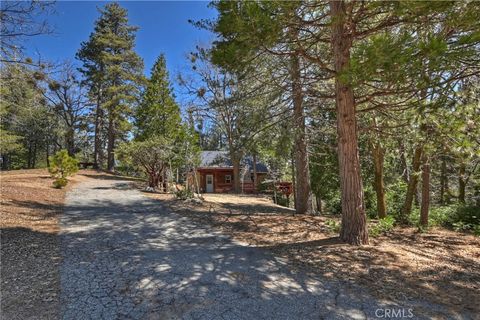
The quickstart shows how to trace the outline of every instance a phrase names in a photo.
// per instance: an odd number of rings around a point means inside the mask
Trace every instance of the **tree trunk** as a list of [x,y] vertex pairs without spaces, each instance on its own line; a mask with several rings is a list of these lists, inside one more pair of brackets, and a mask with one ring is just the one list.
[[32,168],[35,168],[36,166],[37,150],[37,141],[35,141],[33,150],[32,163]]
[[458,201],[463,204],[465,203],[466,185],[465,176],[466,170],[466,166],[464,162],[462,161],[460,164],[459,168],[458,181],[458,190],[459,188],[458,195]]
[[115,141],[115,129],[114,116],[110,113],[109,117],[108,130],[108,134],[107,155],[107,169],[110,173],[114,171],[115,163],[114,155]]
[[402,178],[404,181],[404,182],[408,184],[410,178],[409,173],[406,156],[405,155],[405,148],[403,143],[400,139],[399,143],[400,161],[401,161],[402,169]]
[[402,223],[406,223],[411,212],[412,207],[412,203],[414,198],[417,187],[418,179],[418,172],[420,168],[422,154],[423,150],[422,146],[416,146],[412,163],[412,168],[408,184],[407,191],[404,204],[401,211],[400,220]]
[[292,193],[295,212],[297,212],[297,195],[296,176],[295,160],[294,153],[294,149],[292,149],[291,157],[292,167],[291,165],[292,175]]
[[349,67],[350,57],[350,51],[352,43],[347,27],[345,1],[330,1],[330,5],[332,21],[332,35],[331,39],[333,52],[334,64],[336,74],[335,81],[336,107],[338,142],[339,172],[340,179],[342,210],[342,225],[340,233],[341,240],[354,245],[368,244],[368,235],[364,202],[363,188],[360,167],[354,93],[352,87],[342,81],[340,75]]
[[448,177],[446,157],[447,156],[442,156],[441,170],[440,181],[440,188],[439,203],[443,205],[444,204],[449,202],[449,196]]
[[75,136],[74,129],[72,128],[68,128],[66,135],[66,144],[68,155],[73,157],[75,154],[75,146],[74,142]]
[[384,174],[384,157],[385,151],[382,146],[378,143],[372,143],[372,154],[374,166],[374,186],[376,194],[377,202],[377,212],[379,218],[385,218],[387,215],[386,203],[384,182],[383,178]]
[[237,193],[241,193],[241,186],[240,167],[240,162],[241,160],[237,157],[235,156],[231,157],[231,158],[233,166],[233,170],[234,188],[234,192]]
[[100,116],[101,110],[100,97],[100,93],[98,93],[97,102],[95,113],[95,122],[94,143],[94,168],[99,170],[100,166],[99,156],[101,145],[100,137],[100,133],[101,123],[100,125],[101,118],[101,114]]
[[303,97],[300,76],[300,66],[297,54],[293,54],[291,57],[291,71],[292,89],[293,105],[294,109],[293,113],[294,117],[294,146],[295,168],[295,181],[296,185],[295,192],[295,206],[297,214],[308,214],[312,212],[312,203],[310,183],[310,178],[307,147],[307,143],[305,119],[303,104]]
[[50,161],[49,156],[50,156],[49,152],[49,148],[50,146],[48,142],[47,141],[46,148],[46,161],[47,167],[50,167]]
[[318,212],[319,215],[322,215],[323,214],[322,201],[320,195],[316,194],[318,195],[315,195],[316,207],[318,208],[316,208]]
[[10,162],[9,155],[2,155],[2,170],[9,170],[10,164]]
[[420,224],[423,228],[428,226],[428,219],[430,199],[430,165],[428,156],[424,154],[422,158],[422,188],[421,204],[420,217]]
[[253,192],[256,193],[257,189],[257,158],[256,153],[253,153]]
[[28,151],[27,160],[27,168],[29,169],[33,168],[31,167],[32,157],[32,143],[33,142],[29,141]]

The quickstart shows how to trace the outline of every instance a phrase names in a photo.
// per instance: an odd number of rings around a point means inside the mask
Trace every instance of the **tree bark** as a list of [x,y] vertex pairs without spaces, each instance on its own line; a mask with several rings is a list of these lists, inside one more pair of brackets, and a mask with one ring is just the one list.
[[427,155],[424,154],[422,158],[422,194],[421,199],[420,220],[420,224],[423,228],[428,226],[428,220],[430,200],[430,161]]
[[114,117],[111,113],[109,116],[108,130],[108,134],[107,155],[107,169],[110,173],[114,171],[115,163],[114,155],[115,141],[115,128]]
[[465,176],[466,170],[466,166],[464,162],[462,161],[459,166],[458,181],[458,190],[459,188],[458,195],[458,201],[463,204],[465,203],[466,185]]
[[101,142],[101,123],[102,119],[101,110],[101,94],[99,90],[97,98],[97,102],[95,112],[95,122],[94,143],[94,168],[98,170],[101,166],[100,159],[99,154],[100,156]]
[[46,161],[47,167],[50,167],[50,161],[49,156],[50,158],[50,151],[49,153],[50,146],[48,142],[46,144]]
[[412,203],[414,198],[417,187],[418,179],[418,172],[420,168],[421,162],[421,158],[423,151],[422,146],[417,146],[415,149],[412,164],[412,168],[408,184],[407,191],[404,204],[401,211],[400,220],[402,223],[406,223],[411,212],[412,207]]
[[67,129],[66,138],[66,144],[68,155],[73,157],[75,154],[75,133],[73,128],[71,127]]
[[296,186],[295,191],[295,206],[297,214],[308,214],[312,213],[312,204],[309,167],[308,159],[306,131],[305,118],[303,104],[303,96],[300,77],[300,63],[297,55],[293,54],[291,57],[291,71],[292,89],[294,124],[294,146],[295,168],[295,182]]
[[241,160],[236,156],[232,156],[231,158],[233,166],[233,170],[234,188],[234,192],[237,193],[241,193],[241,186],[240,167],[240,162]]
[[352,87],[341,80],[340,76],[349,66],[352,41],[346,18],[346,9],[344,1],[329,1],[332,21],[332,34],[331,38],[336,76],[335,81],[336,107],[338,142],[338,149],[342,210],[342,225],[340,233],[341,240],[354,245],[368,244],[368,237],[362,180],[360,167],[354,94]]
[[409,182],[410,177],[408,168],[407,161],[405,154],[405,148],[403,143],[400,139],[399,143],[400,159],[402,167],[402,178],[404,181],[404,182],[408,184]]

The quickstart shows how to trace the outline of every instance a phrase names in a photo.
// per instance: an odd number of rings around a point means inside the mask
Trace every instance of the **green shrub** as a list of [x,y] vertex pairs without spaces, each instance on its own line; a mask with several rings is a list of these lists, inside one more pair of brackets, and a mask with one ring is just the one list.
[[55,179],[53,183],[53,185],[55,188],[60,189],[66,186],[68,182],[69,181],[65,178],[58,177],[60,178]]
[[341,223],[340,223],[333,219],[328,219],[325,221],[325,225],[326,225],[329,232],[332,233],[337,233],[340,231],[341,227]]
[[330,214],[340,214],[341,212],[341,197],[340,192],[341,191],[337,190],[336,191],[328,194],[322,199],[325,203],[325,210]]
[[179,199],[183,200],[190,199],[194,197],[194,194],[192,190],[185,188],[183,189],[178,190],[175,192],[175,196]]
[[366,184],[364,188],[364,200],[366,213],[367,217],[371,218],[373,219],[378,217],[377,206],[376,192],[370,184]]
[[400,213],[406,196],[407,189],[407,185],[403,180],[399,180],[395,183],[391,184],[386,187],[386,194],[387,208],[388,214],[394,217],[398,217]]
[[65,186],[68,182],[66,178],[74,174],[78,171],[78,161],[74,158],[69,156],[67,150],[60,150],[54,155],[49,158],[50,164],[49,171],[54,178],[56,178],[53,184],[55,188],[61,188]]
[[[471,206],[452,204],[453,205],[443,206],[431,207],[429,213],[429,227],[435,227],[439,226],[452,229],[456,231],[472,231],[475,233],[476,228],[480,228],[480,208],[475,206]],[[415,208],[409,217],[409,220],[412,225],[418,226],[420,213],[419,208]]]
[[370,236],[375,237],[376,237],[382,234],[386,234],[392,231],[394,227],[395,221],[394,217],[390,216],[388,216],[384,218],[377,221],[374,225],[370,226],[369,231]]

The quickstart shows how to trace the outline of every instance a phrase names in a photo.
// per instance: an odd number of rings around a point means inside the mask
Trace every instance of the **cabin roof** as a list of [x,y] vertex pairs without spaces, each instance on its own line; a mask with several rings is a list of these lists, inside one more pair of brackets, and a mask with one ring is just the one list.
[[[233,168],[233,166],[227,151],[201,151],[201,161],[200,168]],[[253,173],[253,156],[245,156],[242,162],[242,166],[248,166]],[[268,173],[268,167],[263,163],[257,160],[257,172],[262,173]]]

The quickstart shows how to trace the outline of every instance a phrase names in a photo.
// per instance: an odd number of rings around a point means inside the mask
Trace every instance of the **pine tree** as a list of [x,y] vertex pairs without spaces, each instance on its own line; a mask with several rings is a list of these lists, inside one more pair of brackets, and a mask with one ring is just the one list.
[[136,139],[142,141],[154,136],[158,135],[168,139],[176,139],[180,131],[181,121],[180,109],[176,103],[172,90],[167,69],[164,55],[162,54],[157,59],[151,71],[151,76],[147,84],[145,92],[141,103],[136,114],[136,122],[137,130]]
[[143,61],[134,51],[136,27],[128,24],[127,11],[117,3],[110,3],[100,10],[101,16],[95,23],[95,28],[88,41],[82,43],[82,48],[78,51],[77,56],[84,64],[81,70],[90,86],[91,95],[96,100],[95,121],[95,154],[94,158],[97,165],[102,143],[100,137],[105,122],[107,122],[107,169],[111,172],[114,168],[114,150],[116,142],[130,127],[127,118],[131,111],[131,106],[136,100],[142,80]]

